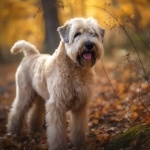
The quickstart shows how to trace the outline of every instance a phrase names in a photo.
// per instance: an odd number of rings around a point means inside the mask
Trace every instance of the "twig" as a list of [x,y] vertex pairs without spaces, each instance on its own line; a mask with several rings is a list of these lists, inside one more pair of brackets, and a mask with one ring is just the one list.
[[118,22],[120,26],[126,34],[131,43],[134,48],[136,52],[140,63],[143,70],[143,72],[145,76],[145,78],[149,86],[150,86],[150,85],[147,74],[141,59],[137,49],[131,38],[125,28],[126,27],[124,27]]
[[[115,96],[120,103],[120,99],[121,99],[118,95],[114,88],[108,75],[105,69],[102,59],[101,58],[101,62],[103,70],[106,76],[113,91],[115,95]],[[125,107],[124,106],[123,104],[122,106],[123,108],[127,116],[127,117],[131,124],[133,123],[129,116],[127,111]]]
[[[148,50],[150,50],[149,46],[147,44],[144,40],[141,35],[136,32],[133,28],[129,27],[129,29],[135,33],[140,39],[147,49]],[[150,57],[150,55],[144,51],[142,51],[142,52]]]
[[124,25],[123,26],[120,22],[112,13],[108,12],[109,11],[105,8],[102,8],[98,6],[96,6],[91,3],[93,6],[93,7],[98,8],[105,12],[106,13],[116,21],[120,27],[124,32],[128,38],[134,49],[137,55],[142,68],[144,75],[148,85],[150,86],[149,80],[145,69],[140,56],[138,51],[135,45],[127,31]]

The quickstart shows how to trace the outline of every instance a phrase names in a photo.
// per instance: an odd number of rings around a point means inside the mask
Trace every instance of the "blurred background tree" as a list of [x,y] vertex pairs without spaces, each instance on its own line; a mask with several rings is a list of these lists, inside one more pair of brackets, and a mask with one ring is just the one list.
[[56,31],[60,23],[59,24],[57,9],[58,5],[57,7],[57,1],[55,0],[41,0],[43,11],[43,15],[45,27],[45,31],[44,32],[45,34],[43,46],[44,51],[52,54],[54,51],[54,49],[56,49],[58,45],[60,40],[59,36]]
[[[20,39],[25,39],[36,45],[38,49],[42,50],[47,53],[52,53],[57,46],[60,40],[56,29],[61,25],[67,20],[73,17],[92,17],[96,18],[101,25],[106,29],[105,44],[105,48],[107,49],[106,54],[114,53],[114,50],[121,49],[130,50],[132,49],[129,42],[124,33],[120,28],[116,22],[115,18],[125,27],[136,44],[143,50],[149,49],[150,31],[149,32],[150,20],[150,7],[149,0],[132,0],[134,1],[126,0],[92,0],[94,1],[86,0],[24,0],[2,0],[0,6],[0,63],[5,62],[13,61],[17,60],[19,56],[12,57],[9,50],[13,43]],[[143,44],[147,46],[143,49]]]
[[0,4],[0,46],[1,56],[0,61],[6,63],[4,62],[9,62],[14,61],[18,59],[19,55],[16,55],[16,57],[12,57],[10,53],[10,48],[14,42],[18,40],[23,39],[27,40],[35,44],[39,49],[41,46],[41,44],[44,38],[44,32],[43,34],[44,29],[42,21],[42,13],[37,13],[40,15],[36,15],[40,5],[39,1],[33,0],[7,0],[5,1],[1,1]]

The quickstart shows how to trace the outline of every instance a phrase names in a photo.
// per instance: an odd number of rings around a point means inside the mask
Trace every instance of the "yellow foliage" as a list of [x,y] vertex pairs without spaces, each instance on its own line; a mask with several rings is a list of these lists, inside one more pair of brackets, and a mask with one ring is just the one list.
[[[40,0],[2,0],[0,6],[0,47],[9,47],[16,41],[20,39],[24,39],[34,43],[40,48],[44,38],[44,22],[42,16],[42,12],[37,12],[39,8],[41,8]],[[112,20],[110,14],[114,16],[120,20],[122,18],[124,19],[126,15],[132,20],[136,19],[137,17],[134,10],[138,10],[140,12],[141,18],[138,23],[142,25],[143,29],[148,25],[150,21],[150,17],[149,4],[147,0],[132,0],[134,1],[126,0],[127,1],[121,0],[112,1],[110,0],[92,0],[94,1],[86,0],[59,0],[58,3],[58,17],[62,25],[66,20],[67,20],[73,17],[95,17],[99,22],[102,26],[106,28],[105,22]]]
[[34,17],[37,11],[39,6],[38,1],[37,2],[34,0],[23,1],[15,0],[6,0],[2,2],[1,1],[0,12],[0,23],[1,21],[0,28],[0,45],[6,46],[9,47],[16,41],[20,39],[24,39],[29,41],[32,42],[38,46],[36,47],[40,47],[43,40],[44,34],[43,36],[43,31],[42,14],[39,14]]

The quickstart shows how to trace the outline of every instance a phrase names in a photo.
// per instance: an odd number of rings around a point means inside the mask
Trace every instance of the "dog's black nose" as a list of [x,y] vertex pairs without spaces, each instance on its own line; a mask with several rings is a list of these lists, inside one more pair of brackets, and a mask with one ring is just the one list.
[[91,42],[87,42],[86,41],[85,46],[88,50],[91,50],[93,48],[94,44]]

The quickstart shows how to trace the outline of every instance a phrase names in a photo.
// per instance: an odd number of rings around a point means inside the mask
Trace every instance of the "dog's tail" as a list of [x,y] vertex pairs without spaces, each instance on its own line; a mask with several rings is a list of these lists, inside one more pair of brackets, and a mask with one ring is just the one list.
[[16,54],[22,51],[23,51],[24,55],[27,56],[34,54],[39,54],[39,52],[34,45],[24,40],[19,40],[21,41],[17,41],[12,47],[11,50],[10,50],[12,54]]

